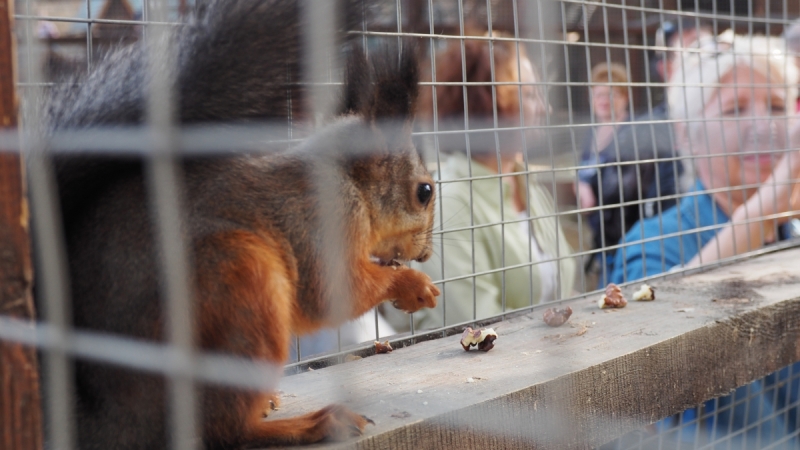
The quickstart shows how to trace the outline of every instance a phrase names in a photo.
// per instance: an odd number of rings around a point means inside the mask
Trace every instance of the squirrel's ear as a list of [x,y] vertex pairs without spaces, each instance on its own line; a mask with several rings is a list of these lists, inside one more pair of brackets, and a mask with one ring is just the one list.
[[348,47],[344,78],[344,95],[341,113],[358,114],[363,116],[365,120],[371,123],[380,122],[409,122],[413,117],[418,91],[418,79],[417,48],[410,42],[404,42],[402,49],[387,47],[377,52],[371,58],[371,68],[364,54],[364,50],[355,44]]
[[412,41],[403,41],[400,48],[394,47],[385,48],[373,61],[373,86],[371,106],[368,116],[373,121],[389,121],[410,122],[413,118],[418,92],[419,71],[418,64],[418,50]]
[[369,109],[369,104],[371,101],[371,90],[370,69],[362,48],[359,45],[353,44],[346,47],[346,62],[344,76],[344,95],[341,114],[362,114]]

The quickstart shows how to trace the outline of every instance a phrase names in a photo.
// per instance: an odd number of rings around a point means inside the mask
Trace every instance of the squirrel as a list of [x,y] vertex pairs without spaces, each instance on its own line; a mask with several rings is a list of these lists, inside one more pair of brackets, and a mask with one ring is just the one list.
[[[387,299],[406,312],[435,306],[439,291],[428,276],[405,265],[406,261],[426,261],[431,254],[435,185],[410,137],[419,74],[413,47],[405,46],[399,51],[374,52],[369,62],[357,47],[348,52],[341,114],[290,151],[265,154],[181,155],[182,231],[189,248],[195,345],[199,350],[282,364],[288,359],[291,337],[356,318]],[[87,152],[53,153],[67,255],[74,328],[159,342],[166,341],[164,302],[156,224],[152,218],[145,158]],[[203,14],[172,32],[168,45],[175,45],[177,114],[180,125],[266,120],[285,121],[290,112],[303,116],[297,100],[305,94],[298,82],[302,68],[301,7],[292,0],[222,0],[210,3]],[[168,446],[165,378],[101,363],[75,360],[75,387],[78,449],[159,449]],[[296,418],[263,420],[264,413],[277,406],[277,393],[199,385],[199,431],[205,449],[304,444],[362,434],[370,420],[338,404]],[[143,124],[147,79],[144,48],[133,44],[110,53],[83,79],[52,91],[45,106],[48,133],[91,131],[95,128]],[[325,301],[332,286],[321,275],[324,220],[312,177],[314,163],[335,169],[334,183],[323,187],[336,198],[342,216],[343,280],[353,298]],[[351,148],[366,148],[370,152],[353,153]],[[330,314],[336,307],[347,314]]]

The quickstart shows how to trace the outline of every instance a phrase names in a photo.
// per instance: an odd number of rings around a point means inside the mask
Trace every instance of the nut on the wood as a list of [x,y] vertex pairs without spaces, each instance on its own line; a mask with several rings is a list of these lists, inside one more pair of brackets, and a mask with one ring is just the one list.
[[620,287],[613,283],[609,283],[606,288],[605,293],[598,301],[598,307],[602,309],[611,308],[622,308],[627,305],[627,301],[623,295]]
[[349,362],[358,360],[362,359],[362,357],[357,355],[351,354],[347,354],[345,357],[345,362]]
[[634,292],[633,299],[635,301],[651,301],[655,300],[655,295],[654,288],[646,284],[643,284],[638,291]]
[[549,308],[544,311],[543,315],[543,319],[546,324],[552,327],[557,327],[562,325],[567,322],[572,313],[572,308],[568,306],[562,309],[554,308]]
[[391,346],[389,341],[388,340],[382,343],[378,341],[374,342],[376,354],[380,354],[389,353],[393,351],[393,349]]
[[477,346],[478,349],[482,351],[490,351],[494,346],[493,342],[497,339],[497,335],[493,329],[491,328],[477,330],[467,327],[462,334],[461,344],[465,351],[467,351],[473,346]]

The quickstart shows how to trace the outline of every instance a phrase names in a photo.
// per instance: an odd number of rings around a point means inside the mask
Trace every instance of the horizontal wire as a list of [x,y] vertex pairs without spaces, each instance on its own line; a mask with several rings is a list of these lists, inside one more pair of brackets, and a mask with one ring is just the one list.
[[76,358],[164,375],[176,375],[190,377],[199,381],[227,386],[266,391],[275,390],[283,372],[282,365],[232,356],[207,352],[195,354],[191,360],[180,348],[167,343],[150,342],[98,332],[73,330],[61,332],[49,324],[40,322],[34,323],[10,318],[0,315],[0,340],[11,341],[44,350],[56,349]]
[[15,20],[26,21],[30,21],[34,20],[39,21],[62,22],[73,23],[96,24],[132,25],[156,25],[179,26],[188,25],[180,22],[167,22],[155,21],[133,20],[101,19],[83,18],[60,16],[23,15],[14,15]]
[[[185,154],[233,154],[238,151],[248,152],[257,151],[265,144],[275,144],[282,145],[302,142],[302,138],[287,139],[290,128],[286,125],[276,125],[272,122],[258,122],[244,125],[239,123],[214,123],[185,125],[177,128],[179,150]],[[55,152],[127,152],[149,154],[146,128],[138,126],[109,126],[88,128],[72,131],[59,130],[52,133],[48,138],[51,142],[48,151]],[[499,128],[446,129],[417,131],[413,132],[412,136],[440,136],[519,131],[556,130],[574,131],[599,127],[595,122],[540,125],[506,126]],[[789,121],[796,119],[793,114],[777,115],[772,116],[703,118],[695,120],[675,119],[660,120],[648,119],[604,123],[603,125],[630,125],[637,127],[652,125],[706,123],[747,122],[768,120]],[[18,132],[14,129],[2,129],[0,133],[0,149],[18,151],[23,149]],[[643,149],[651,148],[650,137],[636,147]],[[447,126],[458,126],[462,121],[439,121]],[[293,133],[310,129],[305,127],[292,127]],[[564,167],[552,167],[554,171],[569,169]],[[681,159],[689,159],[692,155],[685,155]],[[402,126],[405,122],[397,122],[396,126]],[[668,161],[668,158],[657,158],[661,161]],[[381,123],[391,125],[390,121]],[[657,133],[651,130],[651,136]],[[609,164],[626,164],[622,162]],[[584,168],[588,166],[572,166]]]

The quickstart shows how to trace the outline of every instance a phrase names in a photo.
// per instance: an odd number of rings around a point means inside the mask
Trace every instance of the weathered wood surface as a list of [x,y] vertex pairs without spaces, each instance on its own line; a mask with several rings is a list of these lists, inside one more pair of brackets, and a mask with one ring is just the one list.
[[[27,210],[23,188],[24,184],[19,153],[5,151],[0,147],[0,314],[29,319],[34,316],[31,288],[32,279]],[[0,341],[0,448],[7,450],[34,450],[42,447],[42,431],[38,374],[34,349]],[[11,25],[13,13],[13,0],[0,0],[0,129],[16,127],[16,105],[13,68],[14,58]]]
[[[751,259],[705,273],[651,282],[658,289],[656,302],[631,302],[621,310],[598,310],[595,297],[567,302],[575,311],[569,322],[560,328],[549,328],[541,319],[542,310],[492,325],[499,335],[495,348],[487,353],[462,350],[457,335],[339,365],[284,378],[280,388],[284,391],[282,408],[270,418],[280,418],[307,412],[334,402],[343,403],[376,421],[362,438],[347,442],[343,447],[416,449],[421,448],[585,448],[594,446],[757,379],[800,359],[800,249],[791,249]],[[638,285],[623,289],[629,301]]]

